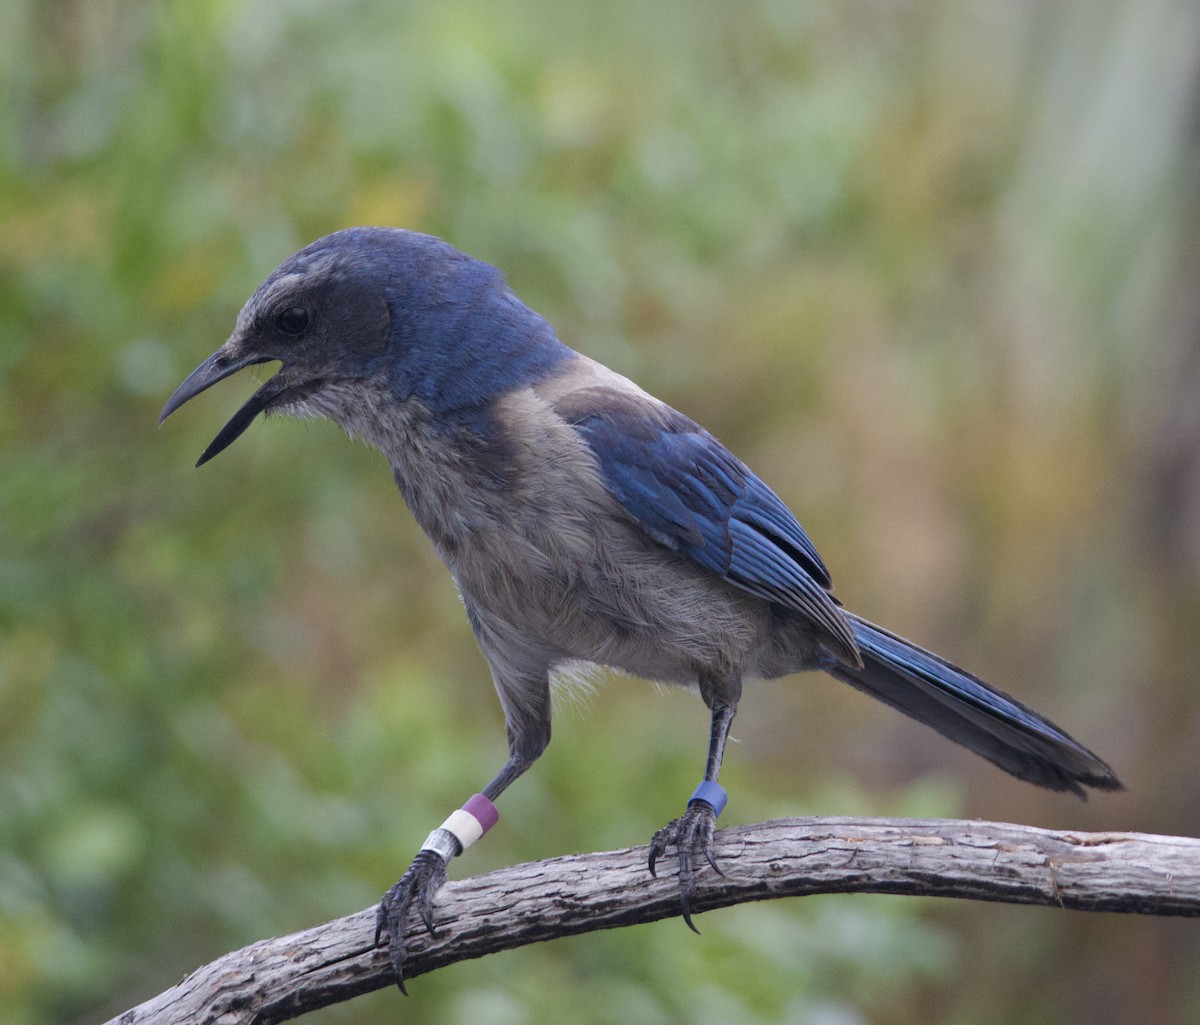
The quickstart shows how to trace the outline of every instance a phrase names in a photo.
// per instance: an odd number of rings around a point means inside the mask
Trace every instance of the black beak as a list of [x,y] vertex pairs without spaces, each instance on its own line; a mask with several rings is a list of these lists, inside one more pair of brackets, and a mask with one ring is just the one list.
[[[277,357],[258,355],[233,358],[219,348],[182,382],[167,402],[160,417],[160,424],[182,405],[216,383],[249,366],[271,361]],[[200,466],[225,449],[245,431],[257,415],[265,410],[288,386],[276,375],[263,384],[226,424],[202,454],[195,466]]]

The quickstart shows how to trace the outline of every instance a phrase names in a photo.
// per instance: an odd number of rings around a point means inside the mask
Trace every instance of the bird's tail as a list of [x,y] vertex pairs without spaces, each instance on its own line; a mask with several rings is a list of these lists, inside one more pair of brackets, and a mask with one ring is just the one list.
[[851,613],[846,613],[864,660],[861,670],[841,663],[829,670],[833,675],[963,745],[1020,779],[1055,790],[1069,790],[1085,799],[1085,787],[1114,790],[1124,787],[1111,768],[1046,718],[955,665]]

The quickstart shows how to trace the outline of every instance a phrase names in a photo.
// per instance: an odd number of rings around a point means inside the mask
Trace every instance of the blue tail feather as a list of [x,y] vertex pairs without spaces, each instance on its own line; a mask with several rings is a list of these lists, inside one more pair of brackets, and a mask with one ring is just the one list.
[[1067,790],[1085,798],[1085,786],[1109,790],[1123,788],[1111,767],[1053,723],[1020,702],[946,660],[851,613],[846,614],[863,657],[861,670],[840,664],[830,669],[835,676],[960,743],[1020,779],[1056,790]]

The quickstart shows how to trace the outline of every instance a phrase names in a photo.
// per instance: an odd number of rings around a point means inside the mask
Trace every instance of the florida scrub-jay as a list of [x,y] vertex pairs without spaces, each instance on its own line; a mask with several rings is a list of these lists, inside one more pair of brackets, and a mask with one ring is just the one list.
[[431,927],[431,906],[449,861],[495,821],[494,800],[539,757],[551,738],[550,678],[565,663],[584,661],[696,689],[712,713],[705,775],[683,814],[653,835],[649,868],[671,848],[677,852],[681,901],[686,919],[701,857],[713,865],[713,826],[726,798],[718,783],[724,748],[746,678],[773,678],[806,670],[824,670],[974,751],[1016,777],[1054,790],[1117,789],[1121,784],[1109,766],[1048,720],[973,675],[844,609],[832,595],[830,574],[800,524],[771,489],[702,427],[623,377],[561,343],[545,321],[515,298],[498,271],[435,238],[399,229],[353,227],[322,238],[293,255],[268,277],[243,307],[231,337],[181,384],[164,407],[163,418],[215,383],[250,365],[279,360],[281,366],[232,417],[199,459],[202,464],[233,442],[262,411],[328,417],[385,454],[404,499],[454,577],[504,710],[510,757],[495,777],[436,831],[380,903],[377,940],[385,934],[402,989],[405,927],[412,909]]

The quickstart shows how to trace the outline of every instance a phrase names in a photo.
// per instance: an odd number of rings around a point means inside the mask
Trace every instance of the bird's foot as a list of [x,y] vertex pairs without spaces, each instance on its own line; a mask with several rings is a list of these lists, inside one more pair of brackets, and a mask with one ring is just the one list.
[[377,947],[383,935],[387,937],[389,958],[399,990],[407,995],[403,970],[406,957],[405,930],[411,913],[414,909],[430,934],[434,933],[432,906],[435,895],[447,879],[447,862],[436,850],[421,849],[407,871],[386,893],[381,900],[377,911],[375,941]]
[[679,862],[678,877],[682,917],[692,931],[698,933],[691,917],[691,904],[696,888],[695,875],[698,855],[702,855],[712,869],[719,875],[723,875],[716,861],[714,851],[714,835],[717,811],[705,800],[693,800],[688,806],[686,813],[656,832],[650,843],[648,866],[652,876],[656,876],[656,863],[673,844],[677,849]]

